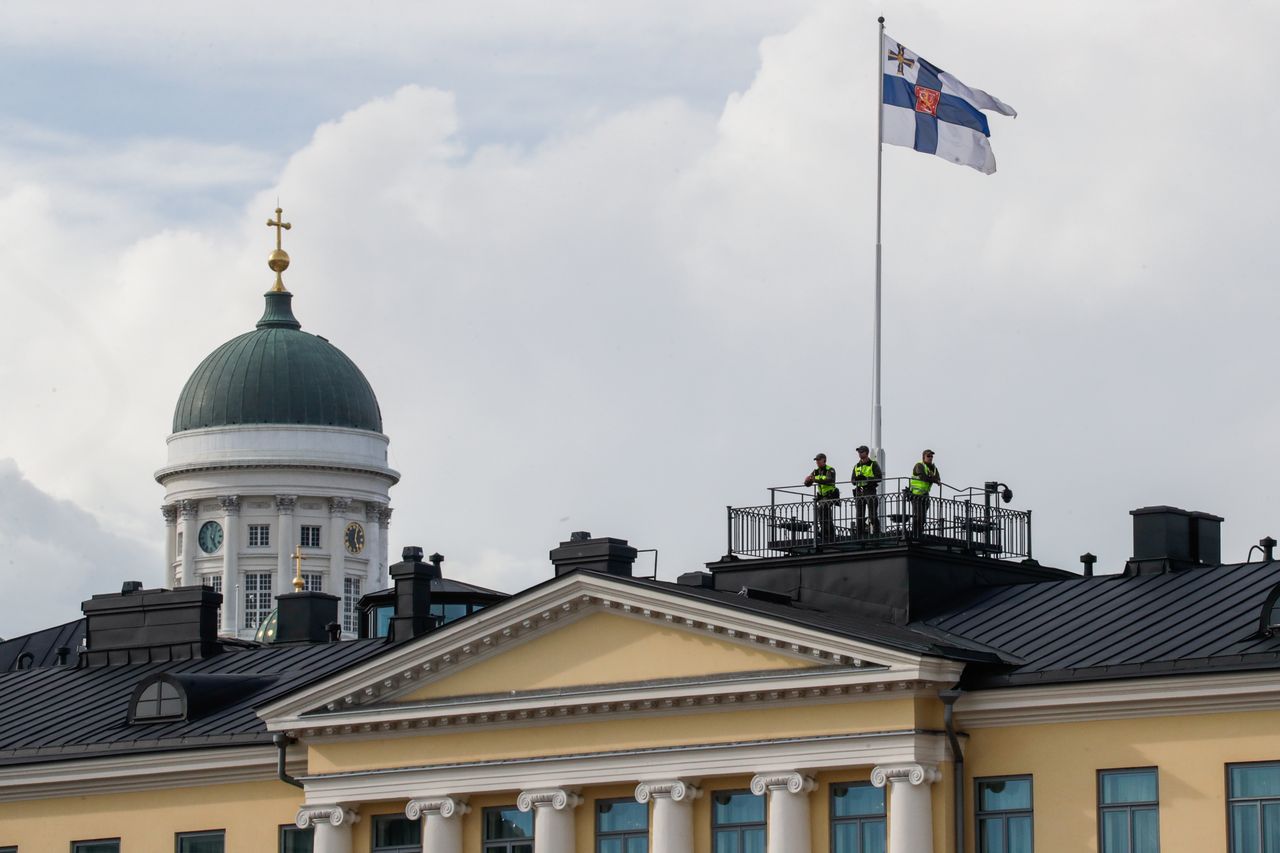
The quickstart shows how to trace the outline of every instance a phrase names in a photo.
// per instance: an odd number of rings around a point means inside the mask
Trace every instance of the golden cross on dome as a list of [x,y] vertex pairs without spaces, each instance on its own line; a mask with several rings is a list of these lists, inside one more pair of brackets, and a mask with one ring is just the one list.
[[302,562],[308,558],[302,554],[301,545],[297,545],[295,549],[293,556],[295,563],[295,577],[292,582],[296,592],[302,592],[305,585],[302,575]]
[[285,292],[281,273],[288,268],[290,261],[289,255],[282,248],[282,231],[291,229],[291,223],[283,222],[282,209],[277,201],[276,215],[274,220],[269,219],[266,224],[277,229],[277,244],[276,248],[269,257],[269,268],[276,273],[276,279],[272,288],[272,292]]
[[282,231],[291,229],[291,223],[281,221],[282,219],[282,208],[278,206],[275,210],[275,219],[266,221],[268,226],[277,228],[277,250],[282,250]]

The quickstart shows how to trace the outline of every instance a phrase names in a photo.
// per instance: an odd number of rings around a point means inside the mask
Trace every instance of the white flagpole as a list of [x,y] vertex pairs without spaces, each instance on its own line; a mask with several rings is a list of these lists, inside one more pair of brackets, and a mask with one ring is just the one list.
[[881,214],[883,131],[883,93],[884,61],[883,53],[884,17],[880,16],[878,20],[876,85],[877,89],[877,158],[876,213],[875,278],[873,346],[873,414],[871,452],[883,471],[885,464],[885,453],[882,445],[881,420],[881,274],[882,267]]

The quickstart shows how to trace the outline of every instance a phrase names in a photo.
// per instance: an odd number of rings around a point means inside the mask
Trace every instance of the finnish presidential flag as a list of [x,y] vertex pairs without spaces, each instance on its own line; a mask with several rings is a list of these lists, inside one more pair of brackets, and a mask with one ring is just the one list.
[[920,152],[937,155],[955,163],[967,165],[987,174],[997,171],[995,159],[988,140],[990,134],[987,119],[980,110],[994,111],[1007,116],[1017,116],[1014,109],[984,91],[968,87],[951,75],[904,47],[894,39],[884,36],[882,47],[883,79],[883,142],[913,148]]

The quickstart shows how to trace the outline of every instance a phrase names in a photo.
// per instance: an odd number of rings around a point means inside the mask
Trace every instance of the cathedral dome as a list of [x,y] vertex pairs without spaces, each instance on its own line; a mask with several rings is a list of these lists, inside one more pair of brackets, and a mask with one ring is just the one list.
[[359,368],[344,353],[323,338],[304,332],[291,311],[292,294],[284,290],[266,293],[266,309],[255,330],[228,341],[205,358],[186,383],[175,407],[173,433],[212,427],[247,425],[304,425],[342,427],[382,433],[381,411],[371,386]]

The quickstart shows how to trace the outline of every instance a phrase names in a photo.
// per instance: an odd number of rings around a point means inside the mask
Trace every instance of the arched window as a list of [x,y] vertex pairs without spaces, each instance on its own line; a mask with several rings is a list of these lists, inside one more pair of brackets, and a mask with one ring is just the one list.
[[30,652],[24,652],[19,655],[15,664],[15,670],[19,671],[32,669],[34,665],[34,655]]
[[183,693],[179,687],[164,676],[159,676],[142,683],[135,691],[130,707],[129,722],[169,721],[185,719],[186,713],[186,702]]

